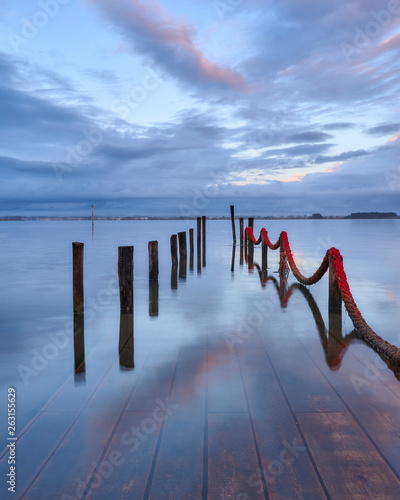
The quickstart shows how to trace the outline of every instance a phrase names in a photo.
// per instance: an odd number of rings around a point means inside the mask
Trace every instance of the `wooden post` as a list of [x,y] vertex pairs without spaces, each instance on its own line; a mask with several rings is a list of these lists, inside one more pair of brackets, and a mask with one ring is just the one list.
[[206,265],[206,216],[202,216],[202,243],[203,249],[202,247],[203,253],[203,267],[207,266]]
[[267,244],[264,239],[264,236],[262,236],[262,272],[264,272],[267,270],[268,264],[268,248]]
[[189,267],[190,271],[193,271],[194,265],[194,230],[195,229],[191,228],[189,230],[189,242],[190,250]]
[[123,247],[118,247],[118,271],[119,281],[120,303],[121,311],[129,312],[133,311],[133,262],[134,246],[125,246]]
[[84,248],[84,244],[79,242],[72,242],[73,254],[73,307],[74,313],[84,313],[84,302],[83,279],[83,264]]
[[194,250],[194,230],[195,229],[191,228],[189,230],[189,240],[190,252],[193,252]]
[[231,215],[232,231],[233,241],[233,245],[236,245],[236,232],[235,227],[234,210],[234,205],[231,205],[230,208]]
[[149,278],[150,280],[154,280],[158,279],[159,270],[158,261],[158,241],[150,241],[148,244],[149,267]]
[[202,221],[201,217],[197,217],[197,270],[198,274],[201,274],[201,225]]
[[342,299],[338,284],[333,262],[331,255],[329,255],[329,308],[334,309],[340,309],[341,311],[342,305]]
[[242,244],[240,247],[240,254],[239,265],[242,266],[243,266],[244,254],[244,247]]
[[171,251],[171,255],[172,263],[175,264],[173,263],[177,264],[178,260],[177,238],[177,234],[173,234],[175,235],[171,235],[170,240]]
[[201,224],[202,220],[201,217],[197,217],[197,248],[199,252],[201,249]]
[[[251,227],[254,233],[254,218],[248,218],[248,227]],[[249,251],[254,249],[254,245],[250,237],[249,237],[248,241]]]
[[244,242],[244,219],[242,218],[239,219],[240,229],[240,245],[243,246]]
[[178,233],[179,247],[179,251],[180,259],[184,257],[186,258],[187,256],[186,234],[186,232],[180,232]]
[[282,272],[284,268],[284,264],[285,254],[283,240],[282,235],[280,235],[280,258],[279,267],[279,271]]

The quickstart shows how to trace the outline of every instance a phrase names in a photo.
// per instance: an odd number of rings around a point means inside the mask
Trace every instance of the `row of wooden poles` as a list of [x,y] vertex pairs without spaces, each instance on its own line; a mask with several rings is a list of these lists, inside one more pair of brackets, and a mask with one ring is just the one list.
[[[133,290],[134,268],[133,262],[134,246],[118,246],[118,269],[120,304],[121,311],[128,312],[133,311]],[[83,275],[84,244],[80,242],[72,242],[73,252],[73,305],[74,313],[84,313],[84,306]],[[177,277],[178,253],[178,242],[179,244],[179,274],[183,279],[186,275],[187,259],[187,245],[186,232],[180,232],[171,236],[170,241],[172,266],[171,283],[172,289],[177,287]],[[150,292],[150,315],[158,315],[158,280],[159,270],[158,241],[149,241],[148,246],[148,261]],[[197,261],[198,271],[201,272],[201,266],[206,267],[206,216],[197,217]],[[194,230],[192,227],[189,231],[190,269],[194,268]],[[155,304],[153,314],[151,312],[151,303]]]
[[[338,311],[342,309],[342,298],[331,256],[329,259],[329,308]],[[268,246],[262,237],[261,248],[262,259],[261,270],[262,272],[266,272],[268,267]],[[250,238],[244,248],[249,267],[253,266],[254,256],[254,245]],[[234,207],[232,204],[230,208],[232,228],[233,244],[235,247],[236,243],[236,235],[235,222]],[[240,236],[240,246],[243,247],[244,243],[244,218],[239,218]],[[285,255],[284,247],[282,238],[280,236],[280,262],[279,269],[281,269]],[[248,227],[251,227],[254,233],[254,218],[250,217],[248,219]]]

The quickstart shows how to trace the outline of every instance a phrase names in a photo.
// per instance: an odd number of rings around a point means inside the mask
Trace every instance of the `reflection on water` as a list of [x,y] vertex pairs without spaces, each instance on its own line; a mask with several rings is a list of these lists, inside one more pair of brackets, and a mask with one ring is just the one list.
[[85,356],[84,333],[84,313],[74,313],[74,350],[75,378],[77,382],[84,381],[85,377]]
[[127,313],[121,310],[120,318],[119,341],[119,357],[120,367],[129,369],[133,369],[135,365],[134,364],[134,320],[133,313]]
[[158,317],[159,311],[159,284],[158,279],[150,279],[149,282],[149,316],[152,317]]
[[[318,331],[321,344],[325,354],[325,359],[329,368],[334,371],[340,368],[345,353],[352,342],[355,341],[361,342],[373,350],[373,347],[364,340],[358,333],[356,329],[348,334],[343,335],[342,326],[342,310],[328,308],[329,316],[329,328],[327,330],[323,319],[317,304],[310,290],[305,286],[299,283],[293,283],[288,289],[287,276],[283,273],[279,273],[279,284],[275,276],[268,276],[268,272],[262,270],[258,263],[253,262],[250,266],[250,257],[248,269],[251,274],[256,267],[262,288],[266,288],[268,282],[272,282],[278,294],[280,302],[282,308],[287,308],[289,300],[292,295],[294,290],[300,291],[306,300],[311,311]],[[399,381],[400,379],[400,373],[399,368],[394,365],[378,352],[378,354]]]
[[[330,498],[352,498],[362,490],[366,497],[380,497],[367,489],[376,481],[388,490],[380,496],[397,498],[394,483],[400,472],[398,423],[400,386],[384,366],[376,365],[377,356],[359,340],[355,331],[347,333],[345,315],[329,314],[326,281],[309,289],[277,274],[269,274],[256,247],[251,268],[243,267],[245,247],[231,249],[230,222],[209,222],[207,272],[189,277],[177,261],[171,268],[170,235],[185,228],[186,221],[98,222],[94,246],[90,245],[90,223],[40,223],[15,225],[15,235],[4,243],[2,281],[10,284],[3,296],[3,382],[18,386],[20,411],[19,466],[21,497],[38,498],[67,496],[71,498],[232,498],[261,496],[249,482],[260,469],[266,475],[267,498],[327,498],[320,485],[326,485]],[[391,333],[395,344],[398,325],[397,252],[383,244],[360,259],[360,250],[353,241],[345,249],[350,223],[327,220],[324,227],[333,244],[343,247],[355,297],[380,330]],[[135,314],[120,312],[116,246],[135,244]],[[85,241],[85,315],[73,317],[74,334],[69,327],[72,317],[70,241]],[[321,226],[316,223],[278,222],[271,231],[271,239],[282,229],[287,229],[309,275],[316,263],[305,259],[313,255]],[[150,232],[160,236],[160,275],[158,285],[148,282],[147,247]],[[289,466],[278,461],[288,442],[310,449]],[[20,363],[29,368],[26,385],[16,369]],[[270,269],[278,269],[279,255],[269,253]],[[178,273],[187,279],[179,294],[169,291],[178,288]],[[388,230],[377,235],[377,240],[393,243]],[[272,475],[268,468],[271,463],[283,468],[282,474]],[[385,301],[387,286],[393,288],[394,303]],[[16,314],[22,296],[27,314]],[[360,240],[369,242],[371,231],[363,229]],[[341,474],[343,470],[364,471],[361,476]],[[76,375],[70,373],[73,343]],[[197,264],[201,273],[202,258],[198,251]],[[334,494],[337,483],[345,494]],[[85,385],[73,382],[86,376]],[[233,343],[227,344],[227,334],[232,334]],[[251,321],[262,316],[256,328]],[[362,384],[353,386],[353,376]],[[114,467],[116,457],[124,458]],[[338,238],[345,225],[345,236]]]

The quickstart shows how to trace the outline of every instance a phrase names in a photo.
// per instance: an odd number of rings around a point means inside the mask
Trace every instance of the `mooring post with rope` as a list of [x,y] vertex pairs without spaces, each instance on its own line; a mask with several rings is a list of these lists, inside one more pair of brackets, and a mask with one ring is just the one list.
[[268,247],[263,234],[262,237],[262,270],[261,268],[263,275],[267,272],[268,262]]
[[244,242],[244,220],[242,216],[241,218],[239,218],[240,236],[240,246],[243,246]]

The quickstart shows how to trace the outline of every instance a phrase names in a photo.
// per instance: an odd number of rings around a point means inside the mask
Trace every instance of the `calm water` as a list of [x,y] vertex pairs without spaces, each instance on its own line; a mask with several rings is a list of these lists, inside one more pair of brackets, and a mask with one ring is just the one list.
[[[399,426],[392,428],[399,413],[400,384],[376,353],[355,337],[350,318],[342,314],[342,344],[329,340],[328,287],[327,276],[311,288],[296,288],[284,308],[279,298],[278,252],[269,252],[268,275],[278,281],[262,286],[257,268],[250,270],[240,263],[240,247],[236,247],[233,270],[230,221],[207,221],[206,266],[198,270],[196,252],[191,270],[189,256],[186,273],[178,269],[177,288],[171,288],[170,235],[196,226],[194,221],[97,221],[93,235],[90,222],[0,222],[1,358],[1,399],[5,402],[10,385],[17,391],[18,431],[18,495],[28,498],[103,498],[116,488],[116,497],[145,498],[262,498],[249,479],[255,473],[272,498],[284,498],[275,487],[285,484],[285,470],[269,484],[268,462],[271,443],[263,448],[263,436],[269,436],[278,456],[282,446],[282,432],[273,425],[269,430],[256,427],[266,411],[252,405],[252,394],[265,389],[251,384],[266,366],[257,356],[262,350],[281,394],[291,411],[285,417],[301,426],[312,471],[319,456],[306,430],[314,426],[303,415],[348,412],[379,450],[379,456],[394,478],[400,473]],[[397,262],[400,243],[400,221],[255,221],[255,235],[264,225],[275,242],[281,230],[287,230],[296,263],[305,276],[314,273],[328,248],[335,245],[341,251],[351,291],[368,325],[389,342],[400,345],[400,269]],[[75,373],[72,303],[72,257],[71,242],[84,242],[84,277],[85,311],[84,337],[75,338],[77,360],[85,359],[84,368]],[[134,245],[134,342],[129,343],[131,319],[120,318],[117,273],[117,246]],[[243,429],[241,418],[249,419],[249,436],[254,440],[257,458],[236,461],[236,475],[221,467],[218,478],[213,476],[232,440],[220,441],[224,428],[238,437],[236,429]],[[146,434],[146,440],[130,436],[131,446],[123,444],[123,433],[157,410],[169,416]],[[293,472],[305,478],[302,492],[311,488],[317,498],[336,498],[323,467],[318,480],[300,471],[304,464]],[[160,268],[158,288],[151,291],[151,304],[147,271],[147,242],[159,240]],[[115,450],[125,459],[100,479],[94,470]],[[3,448],[7,437],[6,402],[0,412]],[[9,468],[3,456],[1,467],[3,496],[8,492],[3,480]],[[161,408],[158,402],[175,401],[176,409]],[[248,441],[243,435],[235,446],[245,450]],[[130,450],[138,442],[141,460]],[[384,411],[386,420],[379,432],[375,429],[381,420]],[[261,264],[260,249],[255,250],[255,262]],[[121,355],[118,349],[128,338],[128,343]],[[185,467],[179,460],[190,463],[190,474]],[[290,274],[286,288],[296,281]],[[129,482],[130,473],[139,480]]]

